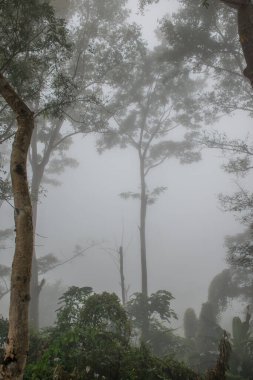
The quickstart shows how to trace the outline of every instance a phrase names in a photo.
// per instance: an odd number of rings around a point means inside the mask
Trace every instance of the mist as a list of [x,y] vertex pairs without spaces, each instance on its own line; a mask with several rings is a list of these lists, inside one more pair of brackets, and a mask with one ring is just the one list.
[[[141,248],[140,200],[142,195],[138,149],[126,140],[113,144],[107,141],[117,128],[116,121],[122,123],[135,112],[134,120],[138,120],[138,95],[131,88],[126,68],[122,66],[122,84],[117,70],[100,89],[91,87],[85,96],[97,96],[91,107],[83,110],[84,105],[66,107],[60,119],[64,121],[59,137],[65,136],[70,130],[79,131],[68,138],[69,145],[50,158],[49,163],[55,158],[62,162],[63,168],[49,172],[50,180],[41,182],[37,204],[37,218],[35,238],[35,248],[37,259],[50,254],[57,259],[39,273],[39,283],[41,287],[39,311],[39,328],[51,325],[56,322],[57,299],[71,286],[92,288],[95,293],[115,293],[121,299],[119,248],[123,247],[126,300],[130,301],[135,293],[143,293],[143,277],[140,252]],[[146,239],[147,283],[148,295],[164,289],[172,294],[171,306],[179,318],[171,320],[168,326],[176,330],[176,335],[184,337],[184,312],[191,307],[199,316],[203,304],[211,300],[208,291],[211,282],[216,275],[229,268],[240,277],[238,288],[241,292],[244,274],[249,288],[252,284],[250,264],[245,269],[229,262],[226,237],[244,233],[252,225],[250,217],[243,224],[240,218],[245,211],[239,207],[226,211],[219,200],[220,194],[231,194],[241,191],[250,197],[252,173],[249,169],[240,177],[239,169],[224,170],[224,166],[240,154],[245,155],[245,151],[224,148],[224,144],[200,141],[205,133],[210,135],[215,131],[233,141],[251,141],[252,129],[252,109],[247,108],[252,99],[252,90],[247,79],[240,77],[240,100],[243,107],[236,107],[236,77],[231,74],[231,83],[227,72],[224,80],[221,72],[209,67],[208,55],[201,71],[194,63],[202,53],[202,46],[200,54],[198,50],[179,64],[178,85],[173,84],[176,90],[184,80],[183,75],[199,83],[189,85],[189,98],[194,104],[187,107],[198,112],[198,102],[202,113],[198,120],[197,137],[193,137],[193,146],[200,158],[181,164],[177,154],[164,160],[145,176],[146,192],[158,187],[164,188],[153,204],[149,205],[146,197]],[[126,55],[132,67],[131,75],[142,67],[140,63],[132,65],[138,54],[154,59],[163,60],[160,76],[164,75],[159,88],[169,81],[173,82],[173,72],[166,75],[166,68],[175,63],[178,56],[170,53],[176,43],[171,36],[173,23],[179,23],[175,16],[183,6],[182,2],[164,0],[147,6],[141,12],[135,0],[128,0],[127,5],[129,16],[122,21],[112,21],[128,25],[134,23],[139,27],[130,33],[133,43],[129,50],[134,49],[135,34],[145,45],[130,53],[120,52],[120,59]],[[217,323],[232,334],[232,319],[236,316],[245,320],[245,305],[251,305],[252,297],[245,293],[237,297],[229,294],[217,313]],[[13,234],[1,244],[1,265],[11,267],[15,244],[15,234],[13,201],[11,196],[1,204],[0,230],[13,229]],[[9,173],[9,155],[12,140],[1,142],[2,180]],[[179,115],[185,124],[193,122],[183,118],[177,108],[184,96],[188,99],[187,90],[178,89],[178,95],[171,94],[175,121]],[[189,125],[178,126],[167,137],[175,142],[181,141]],[[9,292],[1,298],[1,316],[8,318]],[[34,152],[32,145],[28,167],[28,181],[32,190],[33,169],[31,164]],[[41,158],[47,144],[43,136],[39,134],[37,148]],[[92,58],[96,59],[96,37],[86,48]],[[117,101],[127,101],[129,94],[137,100],[117,110]],[[79,24],[78,16],[74,15],[69,26],[71,36]],[[9,289],[10,278],[2,276],[2,289]],[[99,153],[100,139],[110,147]],[[130,191],[134,199],[124,199],[119,195]],[[230,64],[229,58],[219,58],[218,64]],[[56,11],[62,16],[61,5],[55,0]],[[104,103],[100,116],[97,106],[98,100]],[[87,124],[87,133],[80,132],[82,122]],[[103,111],[107,106],[111,113],[116,112],[111,118]],[[235,12],[221,4],[222,12]],[[99,55],[109,47],[101,44]],[[38,118],[37,129],[42,128],[43,122]],[[231,63],[230,71],[240,70]],[[231,34],[237,36],[236,24]],[[116,93],[120,97],[110,103]],[[168,139],[163,131],[160,139]],[[71,164],[65,162],[66,157],[72,159]],[[48,129],[54,122],[46,121]],[[76,85],[82,84],[81,74]],[[52,93],[46,89],[45,98]],[[211,4],[207,12],[214,12]],[[231,112],[226,102],[231,101]],[[102,118],[107,124],[100,126]],[[185,54],[191,55],[190,47]],[[116,44],[112,36],[110,42]]]

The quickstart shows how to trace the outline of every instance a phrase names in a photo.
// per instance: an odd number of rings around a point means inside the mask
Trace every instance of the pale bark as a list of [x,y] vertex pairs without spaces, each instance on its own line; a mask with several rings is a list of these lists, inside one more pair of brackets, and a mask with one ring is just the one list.
[[14,258],[12,266],[11,285],[8,340],[6,346],[4,361],[0,369],[0,379],[22,380],[27,357],[29,340],[28,333],[28,312],[30,296],[30,286],[33,246],[33,234],[32,209],[27,179],[27,174],[26,167],[28,151],[34,126],[34,117],[32,112],[17,94],[4,77],[0,73],[0,93],[17,116],[17,130],[12,148],[11,161],[10,167],[15,211],[15,219],[16,237]]

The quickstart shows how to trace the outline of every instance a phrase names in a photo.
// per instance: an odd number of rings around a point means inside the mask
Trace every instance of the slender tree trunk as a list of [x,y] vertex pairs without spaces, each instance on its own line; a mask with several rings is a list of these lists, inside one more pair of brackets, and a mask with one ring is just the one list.
[[40,287],[38,276],[38,270],[36,254],[35,250],[34,248],[33,253],[32,269],[31,284],[30,289],[31,299],[29,307],[29,324],[32,329],[36,331],[39,329],[39,298],[40,292],[42,287]]
[[0,73],[0,93],[12,109],[17,114],[17,130],[12,148],[10,169],[11,173],[13,196],[14,200],[16,237],[14,257],[12,267],[9,318],[9,325],[8,338],[5,351],[4,361],[0,368],[0,379],[22,380],[27,357],[29,340],[28,333],[28,312],[30,296],[30,286],[33,246],[33,234],[32,209],[27,179],[27,174],[26,167],[28,151],[34,126],[34,118],[33,114],[4,77]]
[[147,271],[146,247],[146,219],[147,201],[146,188],[144,170],[144,161],[142,158],[140,161],[140,167],[141,189],[141,195],[140,216],[140,239],[141,257],[141,261],[142,283],[142,294],[147,297],[148,297]]
[[141,276],[142,284],[143,306],[143,315],[142,336],[142,340],[145,341],[148,339],[149,324],[148,315],[147,305],[148,299],[148,293],[147,272],[147,268],[146,245],[146,222],[147,200],[146,188],[145,177],[144,159],[140,154],[140,168],[141,190],[141,197],[140,202],[141,200],[140,211],[140,238],[141,260]]
[[120,274],[121,284],[122,302],[124,306],[126,303],[126,293],[125,286],[124,269],[123,251],[123,247],[121,245],[119,249],[120,263]]
[[[34,130],[32,138],[32,155],[31,163],[33,175],[32,176],[31,192],[32,198],[33,218],[34,238],[34,242],[36,241],[35,237],[37,221],[38,206],[39,190],[46,166],[54,149],[54,145],[58,137],[59,132],[61,128],[63,120],[61,119],[57,121],[55,126],[51,133],[50,138],[48,142],[47,149],[45,149],[44,154],[41,160],[39,159],[37,150],[38,138],[37,133],[37,129]],[[31,299],[29,312],[29,316],[30,326],[35,330],[39,330],[39,301],[40,293],[45,282],[43,279],[40,283],[39,281],[39,277],[35,245],[34,244],[33,253],[32,273],[31,286]]]
[[39,179],[38,172],[38,168],[34,169],[33,167],[33,173],[31,191],[32,200],[33,218],[34,243],[33,251],[32,270],[31,284],[30,287],[31,299],[29,307],[29,321],[30,327],[35,330],[39,330],[39,298],[40,290],[38,275],[38,269],[36,253],[35,245],[35,241],[36,241],[35,237],[37,218],[37,209],[39,192],[39,188],[41,180]]

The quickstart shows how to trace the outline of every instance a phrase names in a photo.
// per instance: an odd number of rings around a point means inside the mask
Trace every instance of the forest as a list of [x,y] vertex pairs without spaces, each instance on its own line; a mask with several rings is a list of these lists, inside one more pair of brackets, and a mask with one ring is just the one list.
[[0,0],[0,210],[0,380],[253,380],[253,199],[252,184],[253,154],[252,126],[253,108],[253,5],[251,0]]

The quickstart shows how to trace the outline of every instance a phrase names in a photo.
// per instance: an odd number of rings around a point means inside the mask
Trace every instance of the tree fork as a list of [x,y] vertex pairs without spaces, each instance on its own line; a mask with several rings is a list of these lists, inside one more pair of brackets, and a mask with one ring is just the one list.
[[33,234],[32,209],[27,179],[27,171],[26,167],[28,151],[34,126],[34,117],[33,113],[23,101],[0,72],[0,93],[10,107],[17,116],[17,129],[12,147],[11,160],[10,166],[15,213],[15,226],[16,230],[15,251],[12,266],[9,318],[9,328],[4,360],[0,367],[0,380],[22,380],[27,357],[29,341],[28,332],[28,312],[30,296],[30,287],[33,247]]

